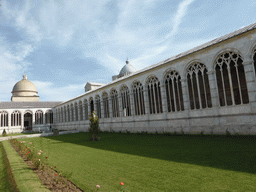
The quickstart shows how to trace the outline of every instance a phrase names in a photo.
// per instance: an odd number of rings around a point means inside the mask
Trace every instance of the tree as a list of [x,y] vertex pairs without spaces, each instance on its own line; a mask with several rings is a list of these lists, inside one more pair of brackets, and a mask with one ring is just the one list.
[[99,135],[98,135],[100,131],[99,127],[99,123],[98,118],[95,112],[93,111],[90,115],[90,125],[89,132],[91,133],[91,137],[90,140],[92,141],[96,141],[100,140],[100,139]]

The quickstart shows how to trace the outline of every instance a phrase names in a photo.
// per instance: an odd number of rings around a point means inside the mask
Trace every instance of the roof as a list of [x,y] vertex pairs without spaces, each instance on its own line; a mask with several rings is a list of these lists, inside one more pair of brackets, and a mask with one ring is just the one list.
[[130,65],[128,60],[127,60],[125,65],[121,70],[119,74],[119,77],[121,77],[125,75],[131,74],[137,71],[136,70],[131,64]]
[[86,86],[87,84],[94,85],[106,85],[102,83],[89,82],[87,82]]
[[228,34],[201,45],[184,52],[175,56],[169,58],[156,64],[154,64],[141,70],[135,72],[129,75],[121,77],[101,87],[87,92],[74,98],[73,98],[62,103],[60,104],[63,104],[75,99],[77,99],[93,91],[95,91],[99,89],[101,89],[117,82],[135,75],[139,74],[157,67],[164,64],[178,59],[182,57],[184,57],[201,50],[211,46],[229,39],[239,35],[245,33],[254,29],[256,29],[256,23],[250,25],[240,29]]
[[32,82],[28,80],[26,75],[24,75],[22,80],[21,80],[14,85],[12,93],[17,92],[33,92],[37,93],[37,90],[35,86]]
[[0,102],[0,109],[13,109],[17,108],[15,109],[24,108],[52,108],[61,103],[63,103],[58,101],[54,101],[52,102]]

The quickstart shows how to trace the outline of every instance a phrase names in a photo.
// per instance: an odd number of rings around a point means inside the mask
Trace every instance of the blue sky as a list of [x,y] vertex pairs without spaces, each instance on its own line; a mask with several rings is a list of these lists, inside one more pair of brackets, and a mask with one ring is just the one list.
[[12,88],[16,82],[22,79],[23,73],[27,74],[29,80],[35,84],[39,93],[40,101],[64,101],[84,93],[84,87],[87,81],[103,83],[109,83],[114,75],[118,74],[128,57],[131,64],[138,70],[154,64],[204,43],[248,25],[256,22],[256,0],[250,0],[147,0],[131,0],[121,1],[99,0],[57,0],[53,1],[21,0],[0,0],[0,17],[0,101],[10,101]]

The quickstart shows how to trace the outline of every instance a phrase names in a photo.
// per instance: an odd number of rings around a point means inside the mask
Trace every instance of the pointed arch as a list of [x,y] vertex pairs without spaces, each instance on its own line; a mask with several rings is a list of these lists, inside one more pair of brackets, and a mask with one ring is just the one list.
[[112,102],[112,107],[113,117],[117,117],[121,116],[119,114],[119,108],[118,95],[118,91],[117,93],[116,89],[112,89],[110,93]]
[[135,115],[145,115],[145,108],[144,95],[143,86],[141,82],[139,81],[134,81],[132,85],[132,89],[134,101]]
[[101,109],[100,96],[98,95],[96,95],[95,98],[96,109],[98,118],[101,118]]
[[131,111],[130,96],[129,88],[125,85],[122,85],[120,90],[121,96],[122,108],[123,112],[123,116],[131,116]]
[[237,53],[232,51],[228,51],[219,55],[215,61],[215,67],[217,83],[219,98],[220,106],[236,105],[249,103],[249,100],[247,86],[246,82],[244,69],[242,57]]
[[149,104],[150,114],[161,113],[163,112],[162,106],[161,91],[160,82],[156,76],[153,75],[148,77],[146,83],[148,90],[148,96]]
[[0,114],[0,127],[8,127],[8,112],[4,111],[1,111]]
[[37,110],[35,113],[35,124],[43,124],[43,111],[41,110]]
[[188,66],[187,71],[187,80],[190,103],[190,107],[192,111],[194,109],[211,108],[212,106],[211,96],[210,89],[208,75],[206,66],[202,63],[198,62],[195,62]]

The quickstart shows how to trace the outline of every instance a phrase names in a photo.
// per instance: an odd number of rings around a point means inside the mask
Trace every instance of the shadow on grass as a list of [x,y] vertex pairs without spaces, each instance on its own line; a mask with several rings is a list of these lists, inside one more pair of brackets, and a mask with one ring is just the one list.
[[62,142],[76,144],[98,149],[127,154],[159,159],[164,160],[210,167],[228,170],[250,173],[255,174],[256,172],[256,136],[204,136],[196,135],[192,136],[186,135],[171,135],[167,136],[161,135],[150,135],[142,134],[144,135],[119,133],[103,133],[99,134],[101,141],[89,141],[90,133],[79,133],[77,134],[72,134],[57,136],[52,136],[48,138]]

